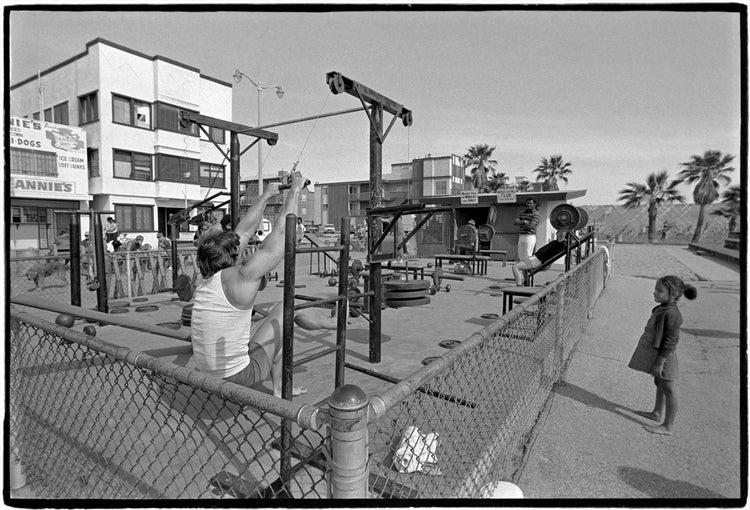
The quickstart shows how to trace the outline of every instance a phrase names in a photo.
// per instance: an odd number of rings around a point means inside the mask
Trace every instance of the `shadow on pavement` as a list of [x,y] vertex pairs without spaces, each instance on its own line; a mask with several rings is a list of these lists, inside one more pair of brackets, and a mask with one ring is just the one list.
[[573,399],[587,406],[599,408],[613,413],[642,426],[645,422],[627,414],[621,411],[629,411],[634,413],[635,411],[626,407],[618,405],[576,385],[561,381],[554,385],[553,391],[558,395]]
[[656,473],[636,468],[623,466],[618,466],[618,475],[624,482],[652,498],[675,498],[726,499],[726,496],[688,482],[670,479]]
[[685,328],[681,328],[681,332],[695,336],[715,338],[718,339],[730,339],[734,338],[739,339],[740,335],[739,333],[729,332],[719,330],[709,329],[701,329]]

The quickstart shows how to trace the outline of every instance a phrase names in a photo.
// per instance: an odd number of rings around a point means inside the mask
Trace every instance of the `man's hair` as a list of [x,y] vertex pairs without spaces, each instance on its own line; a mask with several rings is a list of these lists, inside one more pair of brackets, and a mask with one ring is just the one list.
[[107,217],[107,219],[106,220],[110,222],[114,221],[115,220],[111,217]]
[[205,278],[212,276],[223,269],[233,266],[237,258],[240,241],[239,236],[233,231],[223,232],[201,238],[198,243],[197,254],[197,264],[202,276]]

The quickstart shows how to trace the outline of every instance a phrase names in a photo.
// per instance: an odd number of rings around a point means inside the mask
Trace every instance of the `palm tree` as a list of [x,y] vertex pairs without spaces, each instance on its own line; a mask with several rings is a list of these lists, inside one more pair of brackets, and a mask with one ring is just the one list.
[[670,181],[666,169],[656,173],[649,174],[645,184],[633,182],[628,183],[626,188],[619,191],[620,196],[617,201],[623,201],[625,207],[629,209],[640,207],[643,202],[648,202],[648,241],[652,244],[656,239],[656,220],[659,206],[676,202],[684,202],[684,197],[676,188],[683,182],[679,180]]
[[491,191],[496,191],[499,189],[508,187],[507,186],[510,178],[503,172],[496,172],[491,175],[488,182],[488,186]]
[[568,183],[568,176],[573,172],[570,168],[571,162],[564,162],[561,155],[552,155],[549,160],[542,158],[541,163],[533,171],[537,173],[536,181],[543,181],[542,191],[559,191],[558,180]]
[[495,150],[496,146],[491,147],[486,144],[479,144],[468,147],[468,152],[463,158],[465,166],[470,168],[474,187],[480,192],[486,192],[491,191],[488,185],[488,174],[490,171],[495,172],[496,160],[491,159],[492,153]]
[[697,183],[693,191],[693,201],[700,206],[696,227],[691,242],[696,243],[700,241],[706,208],[720,196],[718,190],[720,183],[729,184],[732,180],[727,174],[734,171],[733,167],[727,166],[735,157],[715,150],[706,150],[702,156],[692,155],[690,161],[681,164],[684,168],[678,175],[679,179],[689,184]]
[[718,208],[712,211],[712,214],[729,219],[728,229],[730,233],[735,230],[741,207],[741,190],[739,185],[733,185],[723,191],[721,195],[722,199]]

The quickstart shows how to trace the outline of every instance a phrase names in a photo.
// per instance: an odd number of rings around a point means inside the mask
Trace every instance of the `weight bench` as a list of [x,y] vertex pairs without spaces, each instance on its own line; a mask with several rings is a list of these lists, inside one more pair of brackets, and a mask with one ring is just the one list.
[[478,274],[479,275],[486,275],[487,271],[487,263],[491,258],[488,256],[474,254],[470,255],[446,254],[436,254],[434,257],[436,267],[442,267],[443,260],[450,262],[469,262],[472,271],[472,275]]
[[502,257],[502,267],[506,267],[507,261],[507,256],[508,252],[503,250],[496,250],[489,249],[485,250],[480,250],[477,252],[483,255],[489,256],[492,261],[492,255],[497,255]]

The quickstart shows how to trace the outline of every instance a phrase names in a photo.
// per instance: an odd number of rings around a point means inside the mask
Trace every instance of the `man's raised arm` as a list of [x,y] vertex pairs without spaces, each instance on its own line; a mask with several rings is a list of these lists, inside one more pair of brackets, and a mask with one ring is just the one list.
[[237,224],[234,230],[238,235],[240,239],[239,253],[243,252],[252,236],[256,233],[262,219],[264,210],[267,203],[270,199],[280,194],[279,187],[281,183],[273,182],[266,185],[263,193],[255,202]]

